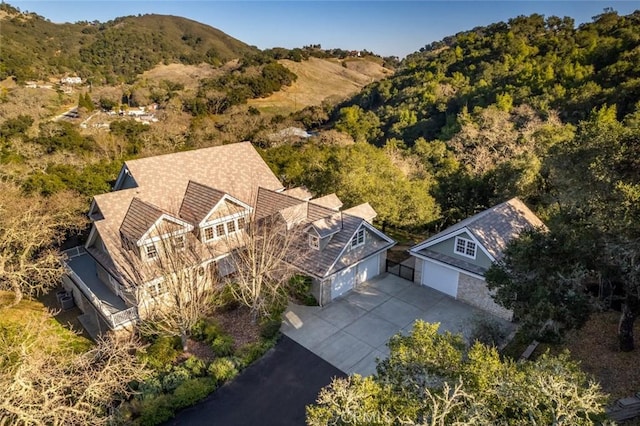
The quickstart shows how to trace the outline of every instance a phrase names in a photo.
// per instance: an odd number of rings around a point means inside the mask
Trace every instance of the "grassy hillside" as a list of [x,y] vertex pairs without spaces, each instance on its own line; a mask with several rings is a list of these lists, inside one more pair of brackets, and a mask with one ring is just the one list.
[[261,111],[282,114],[287,114],[312,105],[319,105],[326,100],[342,100],[357,93],[366,85],[392,74],[391,70],[382,67],[380,63],[368,58],[351,58],[346,60],[330,59],[322,59],[311,57],[305,61],[297,62],[290,60],[280,60],[279,62],[299,77],[292,85],[265,98],[252,100],[248,102],[250,106],[256,107]]
[[167,64],[173,63],[192,64],[206,63],[217,66],[231,59],[242,57],[257,50],[216,29],[194,21],[179,17],[158,15],[128,16],[104,23],[96,22],[86,22],[55,24],[36,14],[23,14],[9,5],[3,3],[0,10],[2,56],[0,60],[0,80],[12,76],[21,81],[32,79],[46,80],[51,77],[66,74],[77,75],[97,82],[114,83],[120,81],[132,81],[137,75],[162,63]]

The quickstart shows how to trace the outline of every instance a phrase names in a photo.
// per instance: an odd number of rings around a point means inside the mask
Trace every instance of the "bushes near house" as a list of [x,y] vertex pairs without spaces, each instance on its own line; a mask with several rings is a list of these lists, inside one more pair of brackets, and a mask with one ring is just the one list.
[[289,284],[288,288],[289,292],[289,296],[296,301],[303,304],[307,306],[318,306],[318,303],[316,299],[311,293],[311,289],[312,281],[309,276],[301,275],[295,275],[289,280]]

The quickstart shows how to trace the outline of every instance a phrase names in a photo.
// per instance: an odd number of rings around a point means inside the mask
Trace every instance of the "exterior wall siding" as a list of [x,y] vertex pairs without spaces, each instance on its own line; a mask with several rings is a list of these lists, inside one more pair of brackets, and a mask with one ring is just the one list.
[[471,305],[479,308],[505,320],[511,321],[513,317],[513,312],[499,305],[492,299],[490,290],[488,289],[485,281],[460,272],[458,286],[458,299]]
[[96,269],[98,278],[115,294],[118,294],[116,290],[111,282],[109,278],[109,273],[100,265],[96,263]]
[[[437,244],[430,246],[429,250],[459,259],[487,269],[492,265],[492,261],[478,246],[476,250],[476,258],[474,259],[464,256],[455,253],[454,249],[455,241],[455,236],[451,237]],[[463,233],[457,236],[468,239],[472,239],[467,233]]]

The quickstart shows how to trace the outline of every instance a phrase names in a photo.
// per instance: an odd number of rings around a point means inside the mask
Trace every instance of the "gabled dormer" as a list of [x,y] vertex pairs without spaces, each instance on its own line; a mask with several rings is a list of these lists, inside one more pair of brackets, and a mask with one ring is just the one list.
[[330,216],[316,220],[309,225],[306,229],[309,241],[309,245],[312,249],[319,250],[323,250],[329,242],[333,235],[337,234],[342,228],[342,218],[341,213],[337,213]]
[[200,241],[204,243],[215,241],[236,233],[244,229],[252,211],[252,207],[226,193],[190,180],[187,187],[179,213],[180,217],[194,224],[194,228]]
[[125,163],[121,169],[114,185],[113,188],[114,191],[138,187],[137,183],[133,177],[129,169]]
[[136,252],[142,260],[154,260],[169,247],[176,249],[181,249],[185,247],[188,233],[193,232],[193,225],[179,218],[173,216],[159,208],[138,198],[133,198],[121,225],[120,232],[121,241],[124,248]]

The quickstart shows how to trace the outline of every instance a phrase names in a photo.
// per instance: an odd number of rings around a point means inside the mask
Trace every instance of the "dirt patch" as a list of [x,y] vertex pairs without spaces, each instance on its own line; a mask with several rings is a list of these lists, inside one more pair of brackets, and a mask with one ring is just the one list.
[[[636,322],[634,332],[636,339],[636,350],[631,352],[622,352],[618,349],[617,332],[619,313],[613,312],[595,313],[581,330],[576,331],[567,336],[565,343],[562,347],[569,349],[573,358],[580,361],[582,369],[593,376],[600,384],[604,392],[610,395],[611,401],[630,396],[640,391],[640,327],[640,321]],[[562,348],[553,348],[554,352]]]
[[203,342],[189,339],[187,344],[188,346],[188,352],[183,354],[180,360],[184,360],[192,355],[206,362],[210,362],[214,360],[216,356],[211,346]]
[[215,314],[214,318],[225,332],[232,336],[234,340],[234,347],[237,349],[249,343],[257,342],[260,338],[260,326],[252,320],[250,310],[245,307],[239,307],[229,311],[220,312]]

